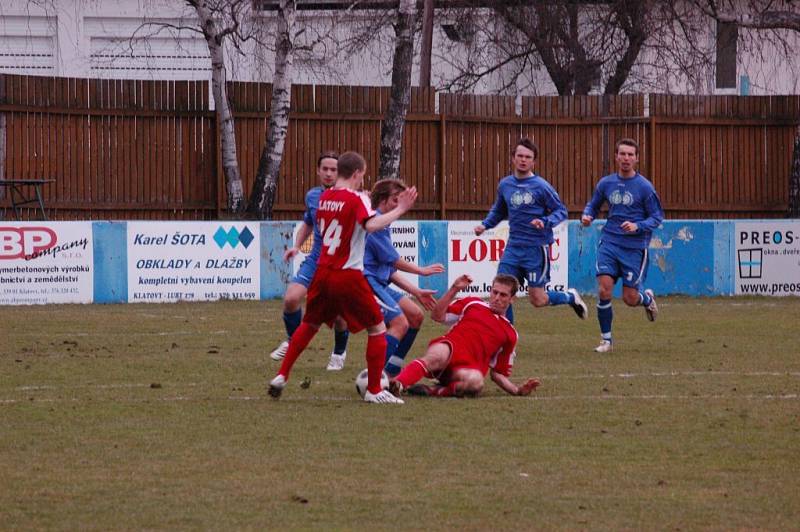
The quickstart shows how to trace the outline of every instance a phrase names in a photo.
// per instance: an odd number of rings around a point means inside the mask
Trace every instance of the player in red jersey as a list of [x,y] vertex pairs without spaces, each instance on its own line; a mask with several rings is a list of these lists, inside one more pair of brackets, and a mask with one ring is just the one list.
[[[468,297],[454,301],[457,294],[473,282],[468,275],[461,275],[437,303],[431,314],[432,319],[438,322],[453,325],[446,334],[431,341],[424,356],[408,364],[391,384],[390,388],[396,396],[406,392],[416,394],[444,397],[451,396],[477,395],[482,391],[486,374],[491,370],[491,379],[502,389],[512,395],[526,396],[540,384],[537,379],[529,379],[521,385],[514,384],[510,379],[518,336],[514,327],[505,317],[506,310],[513,300],[518,288],[516,277],[505,274],[498,274],[493,281],[488,303],[477,297]],[[439,385],[432,387],[421,385],[413,386],[423,377],[434,378],[439,381]]]
[[380,383],[386,350],[385,327],[382,313],[363,274],[363,259],[366,233],[382,229],[398,219],[413,206],[418,194],[413,186],[398,194],[397,207],[384,214],[378,215],[371,209],[369,197],[360,192],[367,163],[359,153],[347,152],[338,158],[336,184],[321,195],[317,212],[317,220],[322,238],[322,248],[316,272],[308,291],[306,313],[301,324],[291,337],[288,349],[277,375],[269,382],[269,394],[275,398],[279,397],[288,380],[292,366],[323,323],[332,325],[338,315],[345,319],[351,334],[367,328],[368,336],[366,353],[368,373],[368,385],[364,400],[371,403],[404,403],[401,399],[382,389]]

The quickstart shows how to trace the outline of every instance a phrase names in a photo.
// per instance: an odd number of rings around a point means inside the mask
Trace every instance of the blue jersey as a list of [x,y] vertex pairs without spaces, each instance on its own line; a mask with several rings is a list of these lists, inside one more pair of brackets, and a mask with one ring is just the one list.
[[366,238],[364,257],[364,275],[376,278],[382,285],[388,285],[391,276],[396,270],[395,263],[400,257],[392,242],[391,235],[391,229],[388,225],[386,228],[368,234]]
[[313,188],[308,191],[305,197],[305,205],[306,209],[303,218],[303,222],[313,228],[314,239],[312,249],[308,256],[313,258],[315,262],[319,258],[321,250],[322,239],[316,219],[316,214],[321,194],[325,191],[324,187],[319,186]]
[[[522,179],[510,174],[501,180],[498,186],[496,201],[481,224],[488,229],[494,227],[505,218],[509,220],[509,238],[506,248],[530,248],[554,243],[553,228],[567,218],[567,211],[554,188],[544,179],[537,175]],[[545,225],[543,229],[534,228],[530,222],[535,219],[541,219]]]
[[[596,218],[600,208],[605,201],[609,206],[607,222],[603,229],[603,240],[613,243],[621,247],[632,249],[646,249],[649,245],[652,233],[663,221],[664,215],[659,198],[652,183],[637,172],[633,177],[625,178],[616,173],[605,176],[598,182],[592,198],[585,207],[583,214]],[[639,228],[635,233],[627,233],[620,227],[625,221],[635,222]]]

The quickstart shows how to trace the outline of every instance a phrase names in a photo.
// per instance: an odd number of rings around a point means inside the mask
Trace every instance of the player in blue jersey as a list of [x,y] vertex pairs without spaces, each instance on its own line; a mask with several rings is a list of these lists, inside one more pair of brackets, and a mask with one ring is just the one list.
[[[529,299],[535,308],[549,305],[570,305],[580,319],[586,319],[589,310],[575,289],[561,290],[545,289],[550,280],[549,250],[554,240],[553,229],[567,218],[567,211],[554,188],[544,179],[533,172],[538,158],[538,148],[530,139],[524,138],[517,142],[512,152],[513,174],[503,178],[498,185],[497,198],[487,216],[473,231],[479,236],[487,229],[493,228],[504,219],[509,220],[509,238],[497,270],[497,274],[510,274],[519,280],[521,286],[527,284]],[[509,306],[505,316],[513,323],[513,308]]]
[[[444,272],[444,266],[437,263],[423,268],[402,259],[392,243],[391,228],[388,226],[382,230],[367,234],[364,258],[364,274],[374,293],[383,313],[387,329],[387,345],[385,370],[390,377],[397,375],[402,368],[403,362],[415,339],[424,319],[424,314],[410,298],[388,285],[392,282],[413,296],[426,308],[430,310],[435,307],[434,290],[421,289],[414,286],[397,273],[397,270],[425,276]],[[397,195],[408,187],[401,181],[396,179],[384,179],[375,183],[370,196],[372,208],[379,213],[389,212],[397,206]]]
[[[322,243],[322,238],[316,223],[316,212],[321,194],[336,183],[338,154],[332,151],[322,152],[317,161],[317,173],[322,186],[311,188],[305,196],[305,210],[303,222],[292,247],[285,252],[283,258],[288,261],[297,254],[305,241],[313,233],[313,245],[311,251],[300,266],[297,273],[288,286],[284,296],[283,307],[283,319],[289,339],[302,321],[301,305],[316,270]],[[344,366],[348,336],[347,324],[339,317],[334,326],[335,337],[334,346],[327,368],[331,371],[341,370]],[[282,360],[287,352],[289,342],[287,338],[269,356],[274,360]]]
[[625,138],[617,142],[615,150],[616,173],[605,176],[598,183],[591,199],[584,209],[581,221],[584,226],[589,226],[596,217],[603,203],[608,203],[609,209],[607,218],[597,250],[596,273],[598,284],[598,296],[597,313],[602,339],[601,344],[594,349],[598,352],[611,352],[613,346],[611,328],[613,316],[611,299],[614,286],[620,277],[623,282],[623,301],[630,306],[643,306],[649,321],[655,321],[658,313],[658,307],[652,290],[642,288],[646,278],[649,261],[648,248],[652,233],[661,223],[664,216],[660,200],[652,183],[636,171],[639,153],[639,146],[633,139]]

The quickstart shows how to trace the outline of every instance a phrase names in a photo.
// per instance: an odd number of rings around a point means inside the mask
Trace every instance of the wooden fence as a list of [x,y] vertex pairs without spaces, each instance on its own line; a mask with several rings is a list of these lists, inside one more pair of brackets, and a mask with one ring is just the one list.
[[[513,97],[444,94],[428,89],[414,89],[405,133],[401,175],[421,191],[414,219],[480,219],[493,201],[498,179],[510,172],[510,148],[520,135],[534,138],[541,150],[537,171],[555,186],[573,217],[578,216],[600,176],[613,171],[614,141],[624,136],[636,138],[641,145],[640,170],[655,183],[669,218],[765,218],[786,216],[793,141],[800,118],[800,96],[761,97],[644,95],[555,97],[522,97],[520,109]],[[0,162],[0,178],[56,178],[44,191],[50,219],[212,219],[225,217],[225,188],[218,156],[218,142],[207,82],[181,81],[106,80],[0,75],[0,127],[5,129],[5,157]],[[358,150],[368,159],[368,185],[378,166],[381,121],[389,99],[388,87],[293,86],[291,118],[275,209],[277,219],[300,218],[305,191],[316,184],[315,163],[318,153],[325,149]],[[251,188],[264,140],[271,92],[271,84],[231,82],[228,89],[235,113],[238,155],[246,192]],[[9,219],[8,197],[0,199],[0,211]]]

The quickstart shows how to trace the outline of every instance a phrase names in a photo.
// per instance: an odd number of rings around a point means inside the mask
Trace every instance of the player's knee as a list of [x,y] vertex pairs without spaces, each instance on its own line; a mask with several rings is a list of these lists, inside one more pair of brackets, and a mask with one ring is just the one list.
[[477,395],[482,391],[484,384],[483,376],[478,372],[470,372],[463,375],[460,381],[459,391],[464,395]]
[[547,306],[549,302],[547,294],[543,294],[533,293],[529,298],[532,305],[537,308]]
[[284,297],[283,304],[283,311],[286,313],[290,313],[295,312],[301,308],[302,298],[287,295]]
[[334,329],[337,331],[343,331],[347,330],[347,322],[340,316],[339,316],[335,319],[334,324]]
[[623,294],[623,301],[629,306],[635,306],[639,305],[640,301],[638,292],[632,293],[627,292]]
[[400,314],[400,315],[394,318],[389,324],[388,330],[390,334],[391,334],[397,338],[401,338],[405,335],[409,327],[409,323],[404,314]]
[[424,315],[421,311],[417,310],[418,311],[413,311],[409,312],[406,316],[408,323],[409,328],[419,329],[424,321]]

